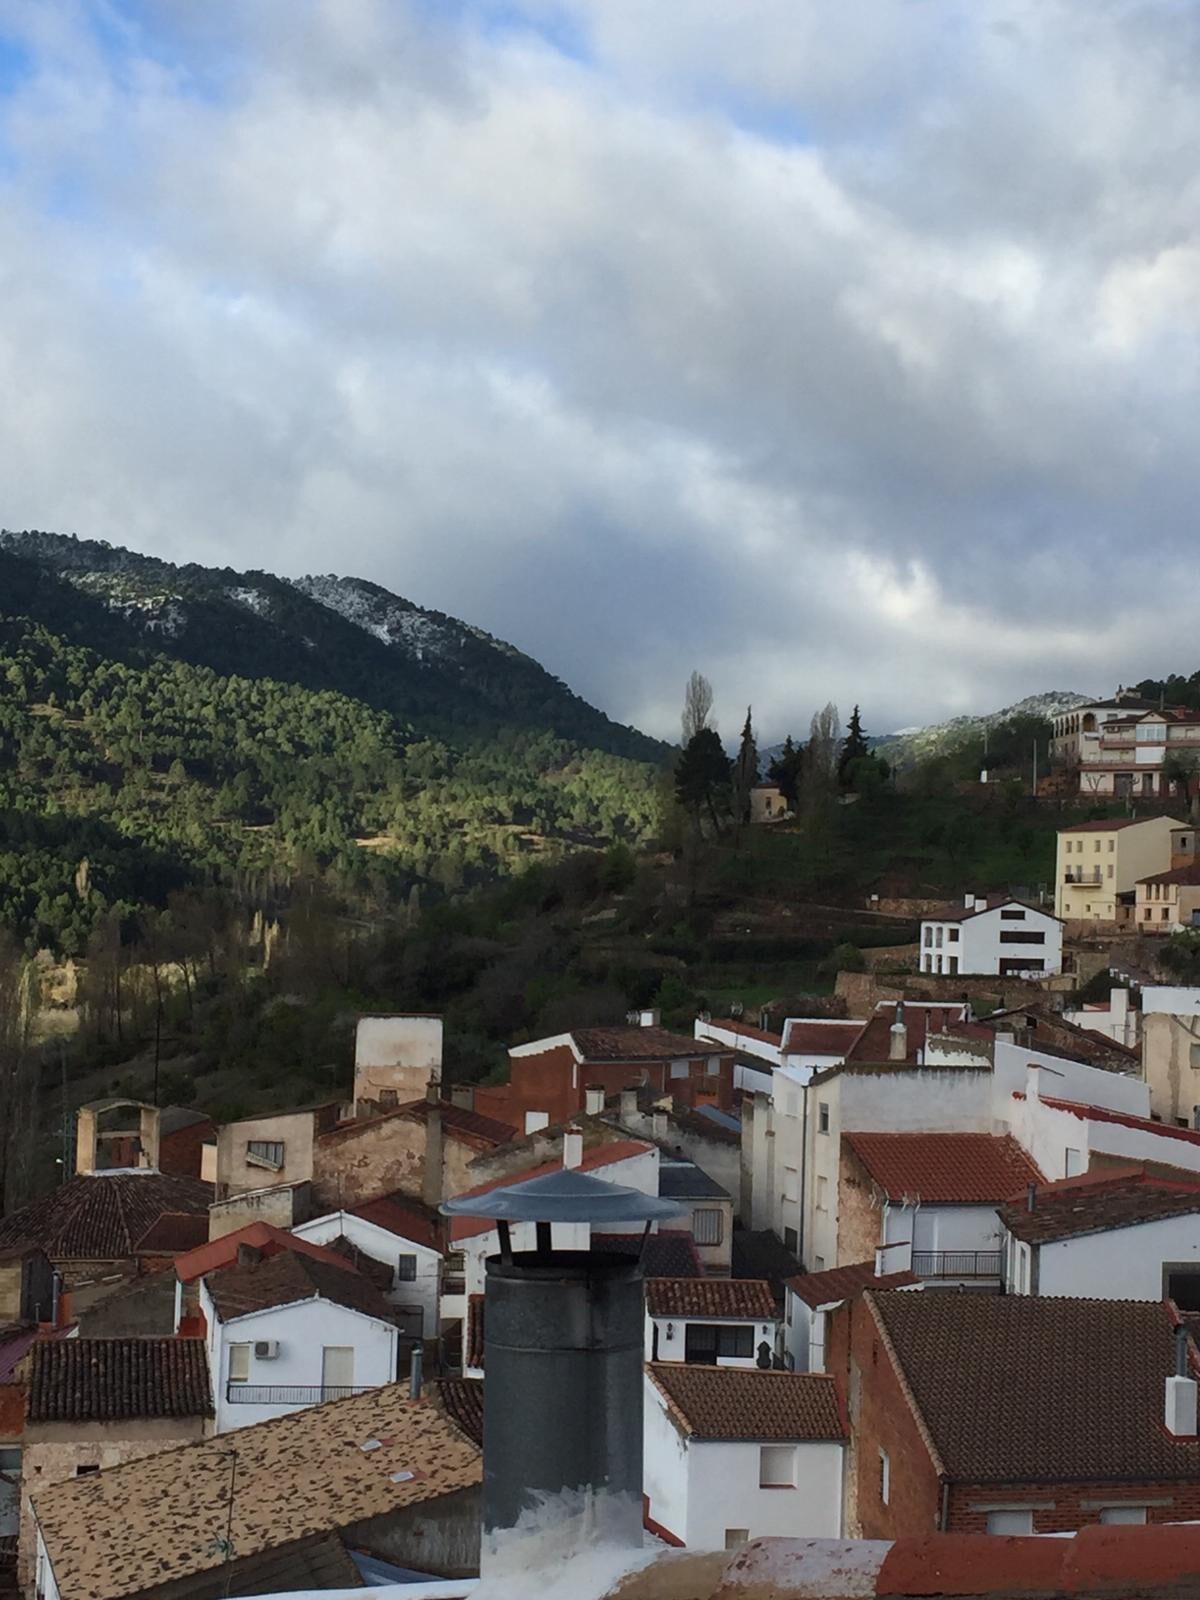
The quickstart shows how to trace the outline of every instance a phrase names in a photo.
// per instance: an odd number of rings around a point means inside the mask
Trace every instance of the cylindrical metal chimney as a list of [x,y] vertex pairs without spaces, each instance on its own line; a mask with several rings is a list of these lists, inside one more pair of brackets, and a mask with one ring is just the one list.
[[[531,1565],[563,1560],[599,1544],[637,1549],[642,1543],[642,1422],[644,1310],[641,1260],[624,1254],[552,1248],[552,1228],[588,1224],[599,1231],[640,1222],[648,1233],[652,1222],[680,1216],[679,1204],[600,1180],[576,1169],[564,1168],[540,1178],[444,1203],[442,1211],[496,1220],[501,1252],[486,1261],[482,1569],[485,1577],[528,1575]],[[537,1249],[513,1251],[512,1229],[534,1234]]]

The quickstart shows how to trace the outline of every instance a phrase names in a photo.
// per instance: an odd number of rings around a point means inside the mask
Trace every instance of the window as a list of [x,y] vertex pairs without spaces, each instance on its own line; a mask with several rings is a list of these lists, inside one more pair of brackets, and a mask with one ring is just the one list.
[[414,1342],[422,1340],[424,1335],[424,1309],[420,1306],[399,1306],[392,1308],[400,1339]]
[[824,1258],[820,1256],[816,1256],[814,1262],[814,1270],[820,1272],[825,1270],[825,1262]]
[[1010,908],[1001,910],[1001,921],[1024,921],[1026,914],[1024,908]]
[[796,1255],[798,1246],[798,1237],[796,1228],[785,1227],[783,1231],[783,1238],[785,1249],[789,1251],[792,1255]]
[[1069,1177],[1078,1175],[1084,1171],[1084,1163],[1081,1149],[1065,1147],[1064,1176]]
[[1032,1509],[997,1510],[987,1513],[986,1533],[990,1534],[1007,1535],[1030,1535],[1033,1531],[1033,1514]]
[[1190,1044],[1189,1055],[1189,1064],[1194,1069],[1200,1069],[1200,1044]]
[[949,975],[957,975],[959,970],[959,959],[957,955],[947,957],[947,970]]
[[0,1475],[20,1475],[22,1460],[22,1452],[20,1447],[14,1446],[0,1447]]
[[689,1063],[685,1060],[677,1060],[671,1062],[670,1075],[672,1079],[683,1079],[689,1077]]
[[693,1236],[697,1245],[720,1245],[723,1240],[723,1216],[721,1210],[714,1208],[704,1208],[692,1211]]
[[1094,853],[1099,853],[1101,849],[1101,841],[1097,839],[1094,843]]
[[1044,932],[1035,932],[1027,930],[1017,930],[1013,931],[1000,931],[999,940],[1000,944],[1044,945],[1046,936]]
[[818,1132],[824,1134],[828,1134],[830,1130],[830,1109],[828,1103],[821,1102],[818,1106]]
[[821,1210],[827,1209],[828,1179],[824,1176],[818,1176],[816,1180],[816,1209]]
[[1170,909],[1167,907],[1163,907],[1161,915],[1161,920],[1164,922],[1169,921],[1170,917]]
[[879,1485],[879,1492],[880,1500],[883,1505],[888,1505],[890,1498],[890,1459],[886,1451],[880,1448],[879,1453],[880,1478]]
[[705,1073],[709,1076],[714,1076],[719,1074],[720,1068],[720,1057],[715,1055],[710,1055],[705,1058]]
[[396,1276],[396,1282],[412,1282],[416,1280],[417,1274],[417,1258],[415,1254],[403,1254],[398,1257]]
[[948,942],[959,942],[960,934],[959,928],[955,927],[948,930]]
[[244,1383],[248,1381],[250,1362],[250,1343],[233,1343],[229,1346],[228,1379],[229,1383]]
[[931,945],[933,940],[933,930],[932,925],[926,924],[924,928],[923,943],[927,946]]
[[1043,958],[1018,957],[1020,958],[1002,958],[999,963],[999,975],[1008,975],[1043,971],[1045,964]]
[[1115,849],[1115,840],[1109,838],[1108,843],[1108,851],[1112,853]]
[[785,1167],[783,1196],[785,1200],[794,1201],[798,1200],[799,1194],[799,1176],[798,1169],[794,1167]]
[[1164,1295],[1174,1301],[1181,1312],[1200,1312],[1200,1269],[1183,1263],[1173,1265],[1165,1263],[1163,1271],[1165,1282]]
[[78,1477],[97,1473],[100,1469],[98,1464],[80,1464],[75,1467],[75,1476]]
[[749,1538],[749,1530],[745,1528],[726,1528],[724,1534],[724,1549],[730,1550],[748,1542]]
[[247,1145],[247,1159],[254,1163],[260,1163],[278,1170],[284,1166],[285,1144],[279,1141],[250,1140]]
[[1101,1524],[1114,1525],[1144,1525],[1147,1520],[1147,1508],[1143,1505],[1116,1505],[1101,1508],[1099,1518]]
[[1107,878],[1112,879],[1114,875],[1114,866],[1110,863],[1107,867],[1106,872]]
[[458,1249],[446,1252],[442,1292],[448,1296],[465,1293],[465,1252]]
[[336,1394],[349,1391],[354,1386],[354,1347],[327,1346],[322,1348],[322,1388],[326,1393],[332,1389]]
[[791,1445],[762,1445],[760,1449],[760,1487],[796,1487],[796,1447]]
[[715,1365],[718,1358],[751,1359],[755,1353],[753,1324],[720,1324],[690,1323],[686,1325],[684,1358],[687,1363]]

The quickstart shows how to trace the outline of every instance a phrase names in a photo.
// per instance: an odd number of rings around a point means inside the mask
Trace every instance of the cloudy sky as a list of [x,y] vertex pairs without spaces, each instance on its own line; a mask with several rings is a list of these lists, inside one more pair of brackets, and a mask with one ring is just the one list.
[[76,531],[181,560],[362,575],[512,639],[615,715],[669,736],[693,665],[713,678],[723,730],[733,733],[748,700],[766,737],[804,726],[817,703],[860,701],[870,731],[998,705],[1040,688],[1104,689],[1151,672],[1196,668],[1200,271],[1200,7],[1186,0],[337,0],[0,0],[0,525]]

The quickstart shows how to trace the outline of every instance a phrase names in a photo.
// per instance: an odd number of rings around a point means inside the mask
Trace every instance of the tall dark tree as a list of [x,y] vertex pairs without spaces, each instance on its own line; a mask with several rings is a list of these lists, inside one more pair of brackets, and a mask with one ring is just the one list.
[[803,751],[797,747],[789,734],[780,752],[769,764],[768,775],[776,784],[792,809],[796,809],[803,766]]
[[731,809],[731,764],[721,745],[719,735],[712,728],[701,728],[689,741],[679,758],[675,772],[675,789],[678,802],[691,816],[698,828],[702,814],[707,812],[715,831],[720,831],[722,818],[727,817]]
[[759,770],[757,748],[753,730],[751,708],[748,707],[737,756],[733,770],[734,815],[739,824],[750,821],[751,793],[759,777]]
[[848,723],[846,736],[842,744],[838,767],[839,782],[843,788],[851,786],[855,764],[869,754],[869,746],[862,729],[859,707],[856,703]]

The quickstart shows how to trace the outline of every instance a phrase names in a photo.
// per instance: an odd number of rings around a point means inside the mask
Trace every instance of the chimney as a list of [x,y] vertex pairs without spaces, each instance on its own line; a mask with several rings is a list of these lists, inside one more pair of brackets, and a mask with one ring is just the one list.
[[1124,1022],[1128,1014],[1128,990],[1122,987],[1115,987],[1110,992],[1110,1012],[1111,1020]]
[[263,1252],[259,1247],[245,1241],[240,1241],[237,1246],[237,1252],[236,1261],[238,1266],[249,1266],[257,1264],[263,1260]]
[[656,1141],[665,1142],[669,1135],[669,1128],[668,1115],[665,1109],[655,1108],[652,1114],[652,1136]]
[[889,1061],[902,1061],[907,1058],[908,1048],[908,1032],[904,1019],[904,1006],[902,1001],[897,1001],[895,1019],[889,1033]]
[[632,1128],[636,1123],[639,1116],[638,1097],[638,1091],[636,1087],[627,1087],[620,1092],[620,1121],[628,1128]]
[[975,903],[975,895],[972,893],[964,893],[964,909],[969,910],[973,910]]
[[639,1011],[639,1025],[644,1028],[657,1027],[661,1025],[661,1010],[657,1008],[644,1008]]
[[442,1110],[439,1085],[431,1079],[427,1089],[427,1111],[425,1123],[425,1142],[421,1199],[427,1207],[436,1207],[442,1199],[443,1175],[443,1137]]
[[877,1246],[875,1252],[874,1275],[881,1278],[886,1272],[885,1259],[885,1246]]
[[1197,1382],[1189,1376],[1189,1337],[1185,1327],[1180,1326],[1175,1329],[1176,1359],[1176,1374],[1167,1377],[1165,1387],[1165,1411],[1164,1418],[1166,1430],[1172,1437],[1196,1439],[1197,1435]]
[[602,1085],[588,1085],[585,1090],[585,1111],[587,1115],[594,1116],[602,1114],[605,1107],[605,1091]]
[[577,1126],[572,1125],[565,1130],[563,1141],[562,1166],[569,1170],[576,1169],[580,1166],[583,1155],[583,1133]]
[[1033,1101],[1040,1099],[1040,1066],[1035,1063],[1027,1063],[1025,1092],[1027,1101]]
[[423,1379],[423,1346],[418,1342],[413,1345],[410,1355],[410,1400],[418,1400],[422,1397]]

